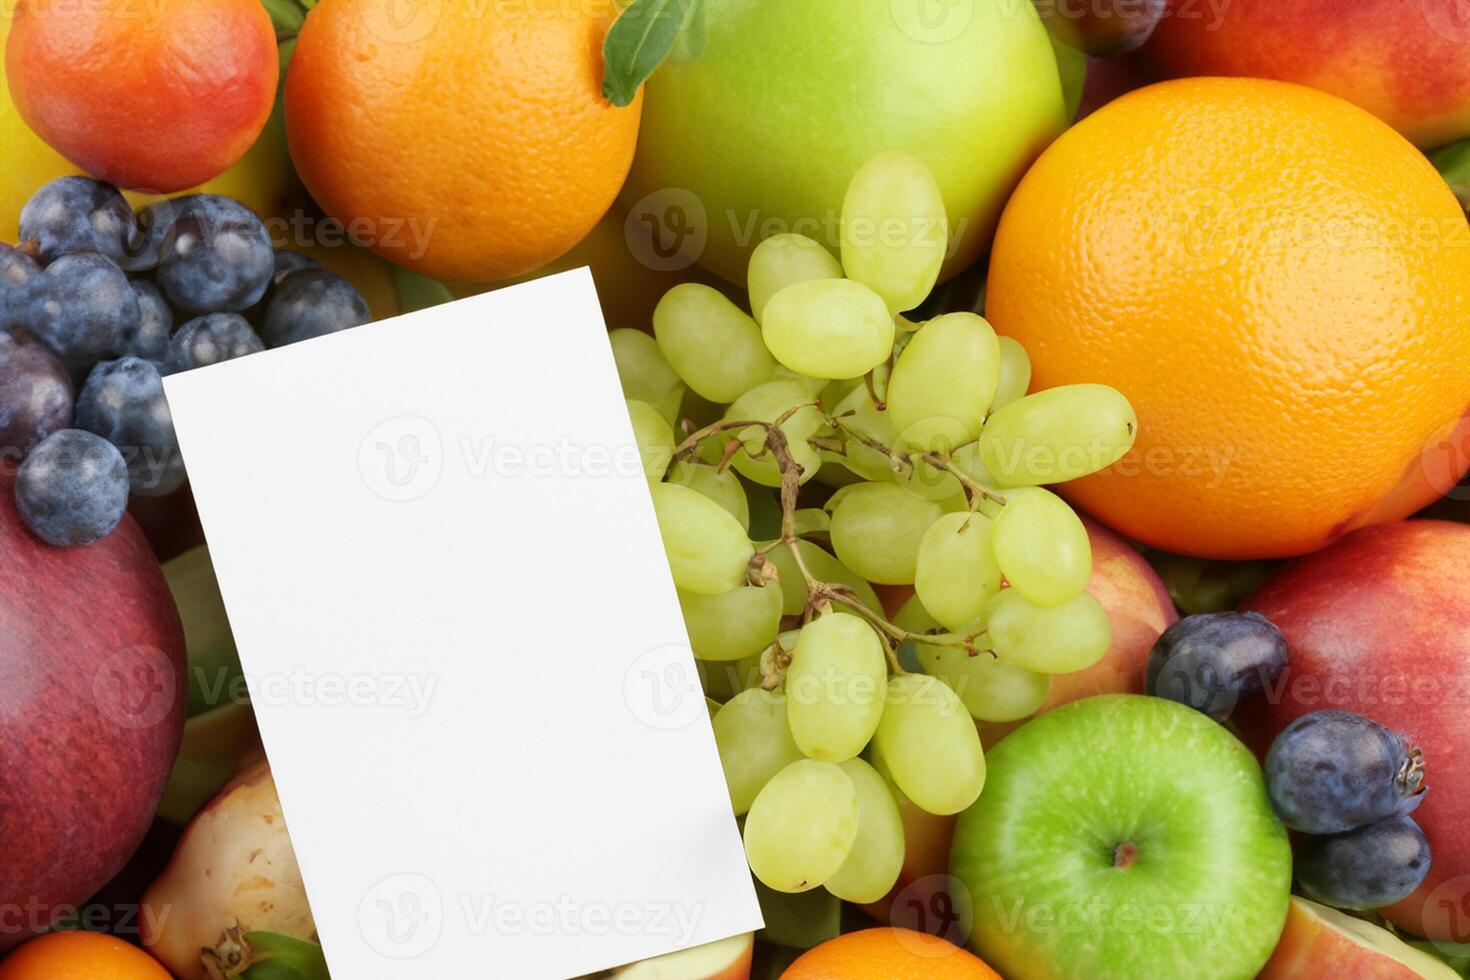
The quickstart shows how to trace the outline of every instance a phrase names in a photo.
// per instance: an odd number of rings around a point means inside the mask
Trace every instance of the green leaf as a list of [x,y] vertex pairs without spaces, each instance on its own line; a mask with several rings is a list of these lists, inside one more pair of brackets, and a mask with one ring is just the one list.
[[1442,174],[1467,210],[1470,211],[1470,139],[1444,147],[1430,155],[1431,161]]
[[400,313],[407,313],[435,306],[452,300],[453,296],[441,282],[424,277],[405,269],[394,267],[393,274],[399,302]]
[[261,0],[272,21],[278,41],[295,36],[299,33],[308,11],[314,4],[314,0],[309,3],[304,0]]
[[632,102],[640,85],[653,73],[669,54],[681,33],[695,22],[702,0],[634,0],[623,11],[608,32],[604,46],[605,71],[603,89],[604,96],[616,106],[626,106]]
[[252,953],[250,967],[238,975],[243,980],[331,980],[321,948],[318,944],[270,932],[249,932],[243,936]]

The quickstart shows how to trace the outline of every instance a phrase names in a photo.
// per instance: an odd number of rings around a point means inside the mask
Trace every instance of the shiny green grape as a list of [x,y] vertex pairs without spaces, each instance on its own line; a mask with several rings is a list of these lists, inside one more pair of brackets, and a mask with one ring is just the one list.
[[1092,556],[1089,536],[1081,520],[1068,504],[1050,491],[1036,488],[1007,503],[995,520],[992,539],[995,559],[1008,584],[1034,605],[1049,607],[1067,602],[1084,592],[1092,570]]
[[748,498],[739,479],[731,469],[720,470],[714,465],[682,459],[674,463],[666,482],[691,488],[712,499],[733,516],[745,530],[749,531],[750,517]]
[[712,726],[724,774],[736,816],[746,813],[759,792],[774,775],[802,756],[790,734],[784,695],[754,687],[735,694],[715,715]]
[[690,488],[666,483],[658,483],[650,488],[661,534],[675,584],[682,591],[703,595],[718,595],[743,585],[754,549],[738,521],[713,500]]
[[[1043,706],[1050,695],[1051,678],[999,660],[987,650],[972,652],[954,644],[914,642],[915,655],[924,672],[942,679],[954,690],[974,718],[988,722],[1011,722],[1029,717]],[[894,618],[895,625],[910,632],[943,634],[943,628],[927,611],[916,595],[908,601]],[[983,631],[978,620],[948,635],[956,637],[972,636]]]
[[1040,673],[1053,674],[1073,673],[1090,667],[1106,653],[1111,642],[1111,626],[1105,611],[1095,598],[1085,592],[1065,604],[1048,608],[1031,604],[1016,589],[1004,589],[989,602],[985,614],[985,627],[990,646],[1003,661]]
[[[881,614],[883,606],[868,581],[848,568],[830,553],[817,545],[805,540],[797,542],[796,548],[808,570],[817,580],[833,585],[845,586],[862,605]],[[805,609],[808,596],[806,584],[788,545],[782,545],[772,549],[767,556],[777,570],[783,598],[783,615],[801,615]]]
[[832,511],[831,541],[837,556],[844,564],[869,582],[887,584],[912,584],[915,577],[919,544],[924,532],[946,512],[942,504],[924,498],[894,484],[866,483],[843,488]]
[[659,348],[653,335],[631,328],[617,328],[608,334],[624,395],[627,399],[643,401],[653,405],[671,426],[677,422],[680,405],[686,388]]
[[862,618],[850,613],[830,612],[814,620],[801,629],[785,679],[788,718],[796,743],[807,757],[836,763],[857,756],[871,739],[883,710],[887,668],[882,640]]
[[1029,389],[1032,373],[1032,368],[1029,356],[1023,346],[1012,338],[1002,336],[998,338],[1000,357],[1000,375],[996,394],[991,406],[993,412],[1018,400],[1026,395]]
[[1112,387],[1096,384],[1075,384],[1044,390],[1020,399],[994,412],[986,423],[978,444],[983,464],[999,480],[1008,485],[1039,485],[1063,482],[1101,470],[1121,458],[1132,446],[1137,432],[1137,418],[1126,398]]
[[761,328],[766,345],[778,361],[794,371],[814,378],[837,379],[860,377],[886,361],[891,354],[894,338],[894,323],[881,297],[862,284],[841,278],[798,282],[779,291],[766,303]]
[[874,738],[874,749],[882,761],[882,766],[905,796],[926,812],[943,815],[958,813],[975,801],[984,786],[986,767],[979,736],[972,717],[955,692],[943,680],[924,674],[909,674],[890,677],[886,707]]
[[773,776],[758,793],[745,817],[744,838],[747,860],[754,875],[769,887],[781,892],[799,892],[819,887],[841,867],[856,841],[858,825],[857,793],[848,774],[836,763],[805,759],[790,763]]
[[723,404],[732,401],[742,393],[770,379],[776,365],[762,339],[759,325],[717,290],[702,284],[686,283],[674,287],[660,300],[653,314],[654,334],[660,349],[679,376],[695,393],[712,402]]
[[993,554],[991,521],[980,513],[958,512],[943,515],[925,531],[919,542],[914,583],[916,594],[938,622],[953,630],[959,630],[979,619],[989,599],[1001,589],[1001,570]]
[[841,240],[842,265],[849,277],[874,289],[894,314],[917,307],[934,288],[948,249],[948,224],[942,192],[927,165],[904,152],[892,151],[876,155],[861,166],[849,184],[842,207]]
[[694,656],[703,661],[732,661],[758,654],[774,641],[779,629],[782,597],[778,584],[770,583],[763,586],[743,586],[718,595],[702,595],[680,591],[678,596]]
[[[801,481],[806,482],[816,475],[821,463],[819,452],[806,442],[825,424],[825,418],[814,402],[816,397],[797,382],[784,380],[766,382],[740,395],[725,412],[725,421],[759,421],[773,424],[784,417],[779,426],[793,459],[801,468]],[[773,487],[781,486],[779,463],[766,446],[767,430],[757,425],[732,433],[732,438],[739,438],[743,447],[732,459],[732,465],[740,474],[757,483]]]
[[996,393],[1000,375],[1001,356],[998,338],[988,322],[973,313],[950,313],[926,322],[913,336],[893,367],[887,395],[887,409],[906,446],[920,449],[948,452],[978,439]]
[[813,280],[843,278],[842,266],[823,245],[801,234],[782,233],[762,241],[752,252],[748,268],[747,284],[751,309],[755,319],[760,323],[768,300],[786,286]]
[[897,803],[886,781],[871,765],[857,757],[840,763],[851,780],[857,795],[858,813],[858,831],[852,850],[840,868],[824,884],[828,891],[844,900],[856,903],[872,903],[883,897],[895,884],[901,871],[905,853],[905,835]]
[[654,406],[642,401],[628,400],[627,405],[644,472],[650,483],[656,483],[662,479],[672,459],[674,444],[674,434],[671,426]]

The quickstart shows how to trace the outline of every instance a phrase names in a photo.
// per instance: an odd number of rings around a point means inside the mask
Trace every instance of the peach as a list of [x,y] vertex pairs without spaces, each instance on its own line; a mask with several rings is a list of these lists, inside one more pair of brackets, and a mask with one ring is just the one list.
[[1224,75],[1269,78],[1303,84],[1342,97],[1379,116],[1419,146],[1429,148],[1470,136],[1470,22],[1462,0],[1173,0],[1141,55],[1163,77]]
[[18,0],[6,49],[6,74],[16,109],[27,125],[48,144],[87,173],[125,188],[169,194],[205,182],[234,166],[260,135],[271,113],[279,77],[279,58],[271,20],[258,0],[194,0],[153,4],[114,0],[59,4],[40,0]]

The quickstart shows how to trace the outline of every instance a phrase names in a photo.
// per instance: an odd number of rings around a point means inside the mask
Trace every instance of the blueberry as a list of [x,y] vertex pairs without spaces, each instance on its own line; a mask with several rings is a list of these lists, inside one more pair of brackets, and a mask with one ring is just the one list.
[[290,272],[279,279],[268,307],[262,333],[267,345],[274,348],[321,336],[371,322],[370,311],[362,295],[343,277],[323,269],[303,269]]
[[125,337],[136,334],[141,323],[141,313],[136,295],[123,271],[109,259],[94,252],[64,255],[50,264],[27,292],[19,320],[68,363],[91,362],[118,352]]
[[129,355],[160,363],[166,358],[174,323],[173,314],[157,287],[147,280],[135,279],[129,282],[139,304],[140,320],[136,329],[124,333],[118,352],[123,355]]
[[71,381],[65,368],[48,348],[22,329],[18,328],[8,332],[0,332],[0,457],[10,472],[31,449],[48,435],[71,424],[74,398]]
[[168,373],[176,373],[263,351],[265,347],[250,325],[242,316],[232,313],[215,313],[196,318],[185,323],[171,341],[165,366]]
[[0,329],[18,324],[25,299],[32,284],[41,274],[41,267],[31,256],[11,245],[0,243]]
[[278,284],[286,274],[301,269],[315,269],[320,268],[320,264],[314,259],[302,253],[286,249],[276,249],[274,253],[274,263],[273,283]]
[[167,235],[177,217],[178,209],[176,201],[186,199],[165,199],[146,206],[137,212],[137,231],[125,257],[118,263],[129,272],[145,272],[155,269],[160,262]]
[[1345,833],[1304,839],[1295,852],[1295,868],[1299,886],[1308,897],[1328,905],[1351,910],[1366,910],[1382,908],[1399,902],[1418,888],[1430,870],[1431,856],[1426,836],[1409,816],[1396,816]]
[[226,197],[200,194],[174,200],[174,220],[165,234],[158,269],[158,281],[174,308],[191,313],[242,311],[261,299],[274,272],[275,262],[269,237],[259,218],[243,205]]
[[184,470],[170,411],[163,389],[159,371],[152,362],[134,356],[103,362],[93,368],[77,397],[75,419],[76,426],[103,437],[119,450],[127,464],[132,492],[140,496],[164,496],[179,488],[184,478]]
[[1338,710],[1323,710],[1296,718],[1278,735],[1267,753],[1264,769],[1268,793],[1279,817],[1289,827],[1309,834],[1335,834],[1362,827],[1417,807],[1424,782],[1424,761],[1419,749],[1410,747],[1403,738],[1360,714]]
[[1154,645],[1147,661],[1146,683],[1149,694],[1182,703],[1223,722],[1241,700],[1259,695],[1278,679],[1288,664],[1287,644],[1280,631],[1261,614],[1228,612],[1188,616],[1166,629]]
[[138,225],[132,209],[116,188],[109,184],[79,176],[65,176],[43,185],[22,208],[19,221],[20,241],[32,248],[42,263],[47,264],[64,255],[89,252],[102,254],[116,261],[122,261],[138,237]]
[[17,508],[23,522],[41,540],[58,547],[86,545],[104,538],[119,524],[128,502],[129,482],[126,464],[117,449],[104,439],[92,433],[76,429],[63,429],[48,436],[32,451],[18,471],[14,489]]

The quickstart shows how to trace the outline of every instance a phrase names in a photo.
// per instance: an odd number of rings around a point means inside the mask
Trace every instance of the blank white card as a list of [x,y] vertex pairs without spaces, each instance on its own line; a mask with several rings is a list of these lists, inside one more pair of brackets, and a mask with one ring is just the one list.
[[568,977],[757,929],[761,921],[592,280],[583,269],[168,378],[166,392],[328,964],[336,980]]

